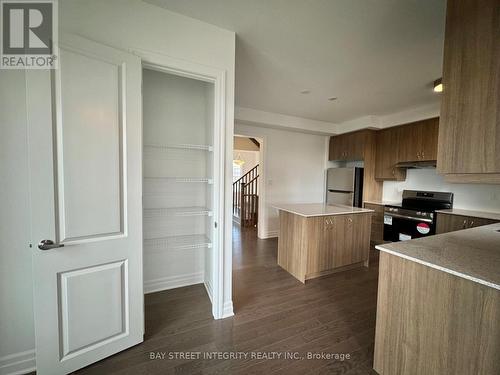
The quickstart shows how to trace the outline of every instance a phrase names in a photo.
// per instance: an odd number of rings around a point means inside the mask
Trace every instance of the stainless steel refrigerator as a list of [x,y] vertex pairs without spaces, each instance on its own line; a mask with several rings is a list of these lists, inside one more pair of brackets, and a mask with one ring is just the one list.
[[348,168],[331,168],[327,170],[327,178],[326,201],[327,204],[340,204],[358,207],[362,207],[363,175],[363,168],[355,167]]

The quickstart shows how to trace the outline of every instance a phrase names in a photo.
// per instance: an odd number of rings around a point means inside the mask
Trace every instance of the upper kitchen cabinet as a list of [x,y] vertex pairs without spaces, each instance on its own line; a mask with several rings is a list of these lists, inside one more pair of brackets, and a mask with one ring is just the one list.
[[338,136],[334,136],[330,137],[329,146],[329,160],[342,160],[345,152],[344,148],[342,144],[343,139],[345,139],[345,136],[340,135]]
[[330,137],[329,154],[329,160],[360,160],[364,159],[365,147],[370,131],[363,130],[355,132],[343,134],[336,136]]
[[404,181],[406,178],[406,167],[398,168],[399,163],[411,163],[434,162],[437,157],[437,146],[438,140],[439,118],[438,117],[386,129],[377,132],[377,144],[375,178],[378,180],[387,180]]
[[375,178],[378,180],[389,180],[404,181],[406,178],[406,171],[407,170],[395,167],[399,160],[398,159],[398,152],[400,140],[400,126],[379,131],[376,136],[376,159]]
[[330,137],[329,150],[329,160],[343,161],[354,160],[363,160],[364,166],[363,199],[368,200],[380,200],[382,196],[382,182],[375,179],[376,147],[376,131],[367,129]]
[[465,1],[448,1],[447,8],[443,70],[443,88],[437,164],[438,171],[446,175],[446,179],[452,182],[469,182],[500,183],[500,8],[498,0]]
[[416,122],[399,127],[399,139],[398,162],[410,162],[435,161],[437,158],[437,153],[439,125],[439,118],[433,118]]

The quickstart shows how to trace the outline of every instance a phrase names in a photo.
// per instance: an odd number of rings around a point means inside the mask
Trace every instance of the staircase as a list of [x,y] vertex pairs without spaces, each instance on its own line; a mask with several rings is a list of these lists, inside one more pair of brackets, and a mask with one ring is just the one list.
[[240,224],[243,227],[249,227],[256,226],[258,221],[258,177],[259,179],[258,169],[259,165],[257,165],[233,183],[233,220]]

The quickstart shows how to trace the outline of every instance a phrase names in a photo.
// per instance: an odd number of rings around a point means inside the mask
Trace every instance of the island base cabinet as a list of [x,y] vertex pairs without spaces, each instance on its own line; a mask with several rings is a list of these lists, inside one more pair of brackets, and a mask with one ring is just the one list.
[[368,262],[370,247],[371,213],[353,214],[313,217],[305,217],[280,210],[280,229],[278,245],[278,264],[301,282],[328,274],[364,265],[368,267]]
[[381,375],[417,374],[440,375],[500,374],[500,291],[496,289],[399,257],[381,251],[379,266],[379,279],[374,357],[374,370]]
[[[322,242],[323,246],[320,247],[320,255],[323,248],[327,249],[329,264],[330,268],[337,268],[357,263],[367,261],[367,242],[369,248],[370,236],[370,232],[366,233],[366,228],[371,226],[371,215],[357,215],[347,215],[337,216],[330,220],[334,223],[325,229],[325,237]],[[310,274],[324,269],[317,270],[311,269]]]

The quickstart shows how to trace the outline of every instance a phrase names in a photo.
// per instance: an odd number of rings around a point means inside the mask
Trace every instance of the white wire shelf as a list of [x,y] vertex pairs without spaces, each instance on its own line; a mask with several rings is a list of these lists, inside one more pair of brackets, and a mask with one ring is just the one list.
[[212,211],[206,207],[197,206],[187,207],[165,208],[144,208],[144,218],[176,217],[201,216],[212,216]]
[[161,149],[165,150],[170,149],[175,149],[194,150],[209,151],[209,152],[213,151],[213,146],[209,145],[189,144],[171,144],[167,145],[157,144],[145,144],[144,147],[147,148]]
[[195,177],[159,177],[147,176],[149,177],[144,177],[144,180],[152,180],[169,182],[174,183],[200,183],[213,184],[213,179],[209,178]]
[[210,248],[212,247],[212,243],[208,237],[204,235],[184,235],[182,236],[173,236],[157,238],[148,239],[144,239],[144,245],[146,249],[151,250],[185,250],[189,249]]

